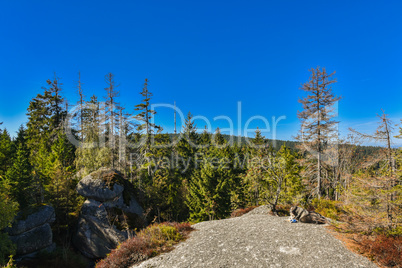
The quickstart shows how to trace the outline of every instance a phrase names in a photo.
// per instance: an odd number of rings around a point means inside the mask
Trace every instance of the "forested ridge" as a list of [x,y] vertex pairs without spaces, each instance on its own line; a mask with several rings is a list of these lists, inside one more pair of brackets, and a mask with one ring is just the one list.
[[[74,105],[63,97],[64,88],[59,77],[55,76],[47,81],[47,85],[31,101],[27,109],[28,123],[20,127],[13,139],[6,126],[1,124],[0,143],[0,230],[9,226],[19,211],[29,210],[40,204],[52,204],[56,213],[56,220],[52,228],[57,247],[71,250],[71,239],[84,199],[76,193],[77,182],[85,176],[103,167],[116,169],[134,186],[138,201],[144,209],[146,222],[185,221],[196,222],[227,218],[235,211],[254,206],[269,205],[274,213],[286,211],[294,204],[318,211],[328,217],[344,222],[346,226],[337,226],[340,230],[399,239],[402,233],[402,203],[401,198],[402,150],[391,147],[391,140],[402,137],[402,128],[395,130],[385,112],[378,115],[378,130],[372,134],[363,133],[351,128],[351,136],[334,140],[336,118],[330,108],[337,101],[343,101],[332,92],[331,85],[336,82],[324,68],[311,69],[311,79],[303,85],[299,97],[304,109],[298,115],[302,126],[299,133],[295,133],[296,141],[269,140],[257,129],[253,138],[234,137],[224,134],[218,128],[212,133],[195,125],[192,114],[188,112],[182,132],[178,134],[167,133],[153,121],[157,113],[151,108],[152,100],[151,86],[146,78],[136,106],[123,108],[114,76],[111,72],[105,76],[105,95],[87,97],[79,76],[77,95],[78,102]],[[4,265],[15,250],[6,233],[0,232],[0,264]],[[378,142],[378,146],[363,146],[365,140]],[[61,258],[69,259],[65,253]]]

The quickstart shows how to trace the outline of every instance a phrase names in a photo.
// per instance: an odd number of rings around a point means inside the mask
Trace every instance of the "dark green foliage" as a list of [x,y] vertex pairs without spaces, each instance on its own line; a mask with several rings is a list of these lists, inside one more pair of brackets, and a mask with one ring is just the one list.
[[220,133],[219,129],[216,130],[214,142],[218,147],[210,146],[205,152],[203,156],[203,160],[200,164],[200,168],[194,171],[193,175],[190,180],[186,204],[187,204],[190,210],[190,219],[194,221],[210,220],[215,219],[221,219],[229,216],[231,207],[231,187],[233,187],[233,180],[234,176],[232,168],[230,147],[221,148],[226,142]]
[[27,206],[35,202],[35,198],[32,194],[34,190],[32,188],[33,176],[32,171],[32,167],[29,161],[29,151],[25,143],[18,143],[17,151],[15,157],[14,162],[11,168],[7,170],[6,177],[10,182],[12,186],[11,191],[12,195],[18,202],[22,208]]
[[2,132],[0,129],[0,177],[3,176],[12,165],[12,161],[14,154],[14,147],[10,136],[7,130],[5,128]]
[[9,193],[11,186],[8,181],[0,178],[0,216],[1,214],[0,221],[0,265],[4,265],[7,263],[9,255],[15,254],[16,247],[13,245],[6,234],[4,234],[2,230],[6,227],[10,226],[14,218],[17,214],[18,210],[18,202],[13,201]]

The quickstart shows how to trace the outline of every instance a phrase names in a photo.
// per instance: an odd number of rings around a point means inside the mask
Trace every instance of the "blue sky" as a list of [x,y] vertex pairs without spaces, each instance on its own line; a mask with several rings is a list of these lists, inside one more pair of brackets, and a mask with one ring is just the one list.
[[[334,93],[343,97],[339,104],[340,129],[343,135],[350,126],[362,131],[371,131],[375,129],[376,114],[384,109],[397,124],[402,118],[402,22],[401,18],[402,6],[400,1],[269,1],[15,1],[0,1],[0,91],[0,122],[14,134],[19,125],[27,121],[25,114],[30,101],[56,72],[64,84],[64,94],[72,104],[77,101],[76,88],[77,74],[80,70],[86,96],[104,96],[104,74],[114,72],[116,81],[120,84],[120,101],[130,112],[140,101],[140,91],[145,78],[149,78],[149,89],[154,95],[154,103],[176,103],[182,111],[204,116],[212,122],[212,126],[226,128],[230,125],[223,120],[212,120],[217,116],[224,115],[233,119],[236,135],[239,128],[237,114],[238,101],[242,102],[242,130],[248,118],[258,115],[268,118],[286,116],[277,126],[277,139],[292,139],[299,128],[296,112],[302,108],[297,99],[305,95],[299,88],[309,77],[309,68],[323,66],[330,72],[335,71],[338,82],[334,86]],[[160,109],[156,119],[170,133],[173,129],[173,112],[168,109]],[[250,127],[262,126],[262,120],[251,122]],[[203,128],[205,124],[198,120],[198,127]],[[272,124],[271,132],[264,135],[272,138]]]

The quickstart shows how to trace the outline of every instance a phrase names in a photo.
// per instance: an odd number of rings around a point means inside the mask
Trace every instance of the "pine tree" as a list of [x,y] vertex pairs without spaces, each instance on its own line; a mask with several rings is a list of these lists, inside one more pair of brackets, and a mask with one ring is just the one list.
[[77,204],[76,201],[77,196],[75,191],[76,181],[72,178],[75,173],[74,164],[74,159],[75,149],[68,140],[65,134],[60,131],[57,135],[56,140],[51,147],[51,153],[49,158],[48,175],[50,182],[45,187],[48,199],[54,207],[56,212],[56,223],[55,227],[56,231],[60,233],[62,229],[66,228],[65,224],[69,222],[69,216],[74,210]]
[[254,205],[259,206],[261,201],[260,195],[263,191],[264,184],[263,181],[263,175],[261,171],[260,166],[263,155],[267,150],[265,147],[260,147],[266,143],[266,139],[261,133],[258,127],[255,133],[255,137],[252,139],[250,151],[251,155],[247,167],[247,171],[244,175],[244,180],[251,204],[249,205]]
[[105,76],[105,80],[107,84],[106,90],[107,94],[105,98],[106,99],[105,108],[105,112],[108,135],[108,140],[110,151],[110,159],[111,167],[114,168],[117,166],[116,155],[117,155],[115,135],[116,129],[118,126],[118,119],[119,113],[117,112],[120,108],[120,104],[117,102],[117,98],[120,92],[115,90],[119,86],[115,84],[114,77],[113,73],[109,73]]
[[183,130],[182,137],[178,143],[176,147],[177,152],[182,161],[179,162],[183,165],[178,167],[183,175],[183,179],[188,180],[192,173],[195,165],[194,161],[195,159],[195,154],[197,151],[198,140],[199,138],[197,132],[197,128],[195,124],[192,119],[192,114],[189,112],[185,120],[185,126]]
[[[143,98],[141,103],[135,106],[135,111],[140,111],[134,118],[142,123],[137,124],[137,132],[142,133],[141,146],[141,152],[143,159],[147,159],[150,157],[151,141],[152,136],[160,127],[153,123],[153,117],[156,113],[156,111],[152,110],[150,106],[150,100],[153,95],[148,89],[148,79],[145,79],[144,87],[140,94]],[[149,176],[151,175],[151,171],[150,162],[146,166]]]
[[269,198],[268,201],[271,205],[272,211],[276,211],[277,202],[286,202],[291,204],[302,191],[302,185],[300,175],[300,168],[297,162],[297,154],[294,153],[284,144],[278,152],[271,151],[267,158],[263,167],[268,188],[268,194]]
[[319,198],[322,196],[322,175],[323,163],[322,158],[324,152],[331,141],[335,132],[336,132],[335,127],[338,122],[334,120],[335,115],[333,111],[335,102],[339,101],[341,98],[333,95],[332,90],[332,84],[336,82],[336,79],[332,78],[335,72],[328,74],[325,68],[321,69],[318,67],[315,69],[310,69],[311,75],[310,80],[302,85],[301,89],[309,93],[307,96],[298,100],[303,106],[303,111],[297,113],[301,123],[301,130],[296,138],[303,143],[302,150],[306,145],[314,151],[310,151],[313,155],[309,155],[310,161],[315,161],[312,157],[316,157],[315,179],[317,183],[316,192]]
[[63,121],[67,113],[63,104],[65,99],[61,96],[62,85],[55,73],[53,80],[47,80],[47,85],[49,86],[43,88],[44,92],[43,94],[38,94],[30,103],[27,114],[28,118],[27,129],[27,145],[30,152],[30,162],[33,167],[33,181],[32,186],[34,190],[33,193],[39,193],[36,197],[37,202],[44,202],[45,195],[44,188],[46,184],[51,183],[49,176],[50,172],[49,167],[49,160],[51,156],[51,147],[57,138],[57,133],[62,130],[63,125]]
[[20,208],[24,208],[31,204],[35,203],[35,190],[32,186],[33,181],[32,166],[29,161],[29,157],[30,153],[27,146],[26,139],[25,129],[21,126],[18,131],[16,140],[15,141],[17,149],[14,159],[12,167],[7,170],[6,177],[12,186],[11,193],[14,198],[19,204]]
[[[1,214],[0,221],[0,230],[10,226],[18,211],[18,203],[11,199],[10,193],[11,187],[8,181],[0,178],[0,216]],[[10,255],[15,254],[16,247],[10,240],[6,233],[0,232],[0,266],[5,265]]]
[[28,144],[29,150],[30,148],[32,158],[34,158],[43,142],[48,152],[52,143],[57,135],[57,131],[62,127],[62,123],[67,113],[63,105],[64,99],[61,95],[61,90],[62,83],[59,82],[60,79],[55,75],[53,80],[47,80],[48,87],[43,87],[44,93],[42,94],[38,94],[30,103],[27,114],[28,118],[27,128]]
[[212,135],[212,134],[208,132],[206,125],[201,135],[200,136],[199,140],[199,144],[201,148],[208,147],[211,145]]
[[78,118],[79,126],[80,140],[83,141],[84,139],[83,133],[84,123],[84,111],[83,113],[85,102],[85,96],[83,92],[81,78],[81,74],[79,71],[78,73],[77,91],[79,98],[78,102],[79,108]]
[[52,137],[56,139],[57,132],[62,126],[63,121],[67,115],[67,111],[65,108],[65,101],[61,94],[63,84],[60,82],[60,78],[55,74],[53,80],[47,80],[48,88],[50,95],[48,101],[48,105],[51,116],[50,121],[50,129],[53,133]]
[[12,161],[14,152],[14,147],[10,136],[6,128],[0,133],[0,177],[3,176],[12,165]]
[[212,136],[212,145],[216,146],[217,147],[225,147],[227,144],[228,146],[227,142],[221,133],[219,127],[218,127],[215,132]]
[[102,167],[110,166],[110,148],[103,146],[101,139],[102,135],[101,122],[102,118],[100,112],[99,103],[95,95],[91,97],[90,101],[85,104],[83,111],[83,135],[84,139],[80,146],[76,151],[76,168],[82,177]]
[[[186,203],[190,211],[190,219],[195,221],[219,219],[227,217],[231,209],[231,199],[234,175],[233,172],[233,165],[230,160],[233,156],[228,146],[224,146],[226,141],[218,128],[214,134],[216,146],[211,146],[207,148],[200,149],[204,152],[203,160],[198,169],[194,170],[193,174],[189,182],[187,198]],[[204,138],[204,142],[208,142],[209,134],[205,131],[201,138]]]
[[186,204],[189,208],[190,212],[190,220],[198,221],[220,219],[227,217],[230,211],[230,184],[232,175],[230,169],[224,168],[225,163],[222,160],[214,164],[205,159],[201,165],[200,169],[195,170],[193,176],[190,181]]

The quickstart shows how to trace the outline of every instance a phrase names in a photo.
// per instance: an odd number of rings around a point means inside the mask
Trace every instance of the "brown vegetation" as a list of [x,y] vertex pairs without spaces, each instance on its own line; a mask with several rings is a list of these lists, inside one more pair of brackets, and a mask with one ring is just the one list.
[[110,253],[107,257],[96,264],[96,268],[120,268],[129,267],[132,265],[140,262],[164,252],[169,251],[174,248],[172,247],[180,241],[186,239],[188,235],[193,229],[189,223],[176,223],[164,222],[166,223],[153,224],[138,232],[134,238],[126,240]]

